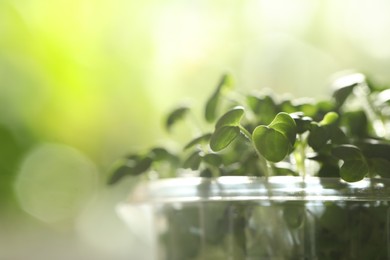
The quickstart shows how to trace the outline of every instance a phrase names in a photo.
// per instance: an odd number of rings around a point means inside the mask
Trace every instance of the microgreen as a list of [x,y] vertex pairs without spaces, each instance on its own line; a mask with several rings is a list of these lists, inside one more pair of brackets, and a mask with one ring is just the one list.
[[[199,134],[198,128],[184,145],[175,150],[162,147],[157,147],[122,158],[114,164],[112,173],[108,183],[113,184],[128,176],[135,178],[171,178],[180,177],[183,172],[205,178],[213,178],[221,176],[252,176],[263,177],[276,176],[313,176],[339,178],[347,182],[356,182],[366,178],[390,178],[390,92],[367,81],[364,75],[356,73],[335,80],[330,98],[326,100],[300,99],[281,99],[269,93],[238,93],[233,90],[232,76],[227,74],[222,77],[206,102],[203,119],[207,129]],[[329,259],[387,259],[387,235],[384,228],[387,221],[388,204],[378,206],[378,202],[364,202],[364,206],[355,201],[329,201],[309,206],[303,201],[266,201],[243,201],[202,201],[178,205],[167,203],[162,209],[168,229],[159,238],[168,259],[272,259]],[[165,128],[169,132],[176,123],[187,117],[191,110],[186,106],[178,106],[166,117]],[[358,220],[358,223],[349,223],[350,219]],[[281,218],[283,222],[274,222]]]
[[232,109],[227,112],[222,116],[219,119],[216,123],[215,128],[217,129],[222,127],[223,126],[238,126],[244,114],[244,108],[240,106],[239,106]]
[[168,116],[166,122],[166,129],[169,131],[174,124],[176,124],[177,121],[181,120],[186,116],[190,109],[186,106],[180,106],[172,111]]
[[295,142],[296,136],[296,124],[294,120],[287,114],[282,112],[278,114],[272,122],[267,126],[261,125],[255,128],[253,132],[253,140],[255,147],[259,153],[263,155],[268,161],[274,162],[278,162],[282,160],[289,154],[292,149]]
[[210,148],[214,151],[218,152],[225,148],[240,135],[240,128],[237,126],[226,125],[221,127],[217,129],[216,130],[211,137],[210,142]]
[[212,122],[217,118],[218,108],[219,105],[224,94],[228,91],[234,87],[232,76],[228,74],[224,74],[226,75],[223,75],[217,87],[214,92],[210,97],[207,102],[205,106],[205,118],[207,122]]
[[[276,94],[264,93],[255,93],[245,94],[235,92],[232,76],[228,74],[222,76],[215,89],[205,103],[204,117],[205,125],[210,127],[200,135],[198,130],[195,136],[175,152],[160,147],[139,153],[119,161],[109,182],[113,184],[125,176],[138,176],[151,171],[159,173],[163,177],[175,177],[178,169],[192,169],[201,176],[242,175],[269,176],[273,174],[303,176],[309,174],[313,176],[330,177],[338,176],[347,182],[354,182],[366,177],[384,177],[389,175],[386,170],[390,163],[390,142],[386,137],[390,135],[385,129],[390,124],[389,91],[382,88],[376,88],[363,74],[355,73],[336,79],[332,85],[333,93],[328,100],[316,100],[305,98],[279,100]],[[168,131],[178,122],[187,116],[192,110],[187,106],[178,106],[167,117],[165,126]],[[316,171],[306,168],[308,160],[318,165]]]

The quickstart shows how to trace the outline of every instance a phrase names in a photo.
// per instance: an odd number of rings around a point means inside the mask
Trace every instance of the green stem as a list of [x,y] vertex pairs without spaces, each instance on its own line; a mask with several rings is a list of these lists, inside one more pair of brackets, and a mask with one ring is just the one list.
[[252,142],[252,134],[246,129],[241,125],[239,125],[240,130],[243,135],[250,141]]
[[252,146],[254,149],[259,158],[260,166],[261,170],[263,171],[266,178],[268,178],[272,173],[272,167],[267,161],[259,152],[255,147],[256,147],[253,142],[252,135],[248,130],[243,127],[244,126],[239,125],[239,127],[244,136],[251,142]]
[[300,176],[301,175],[304,179],[306,176],[306,167],[305,163],[306,159],[306,148],[307,142],[303,136],[301,135],[303,134],[299,134],[298,137],[299,144],[298,145],[298,151],[294,153],[295,160],[297,165],[297,169]]

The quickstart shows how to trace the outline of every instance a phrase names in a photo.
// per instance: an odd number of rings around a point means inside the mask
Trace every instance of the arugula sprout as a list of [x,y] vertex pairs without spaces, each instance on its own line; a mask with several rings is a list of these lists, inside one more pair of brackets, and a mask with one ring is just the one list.
[[255,128],[253,132],[253,141],[256,149],[263,157],[269,161],[274,162],[278,162],[284,159],[293,149],[296,137],[296,124],[292,117],[286,113],[282,112],[277,114],[275,118],[268,126],[262,125]]
[[[108,183],[113,184],[128,176],[135,178],[174,178],[189,174],[205,178],[215,178],[221,176],[254,176],[259,177],[282,176],[310,176],[340,178],[343,182],[356,182],[366,178],[390,178],[390,90],[377,87],[362,74],[354,73],[335,80],[330,98],[326,100],[300,99],[278,99],[277,95],[258,93],[243,94],[235,91],[232,76],[228,74],[223,75],[205,105],[203,119],[207,129],[199,133],[198,128],[187,142],[174,151],[165,147],[155,147],[146,151],[136,152],[119,160],[114,164]],[[178,207],[176,203],[164,203],[158,207],[168,228],[158,236],[167,259],[286,259],[388,259],[388,235],[385,228],[388,218],[388,201],[314,201],[247,200],[243,198],[238,201],[220,200],[183,203]],[[179,121],[195,118],[187,116],[192,112],[188,106],[180,106],[169,112],[164,125],[168,133]],[[207,189],[209,182],[205,181],[197,187],[199,194]],[[327,179],[321,178],[321,185]],[[272,196],[272,189],[266,191]]]
[[[127,176],[140,176],[152,171],[159,173],[161,178],[168,177],[178,177],[179,169],[191,169],[200,176],[217,177],[227,175],[269,176],[281,175],[333,177],[337,176],[348,182],[355,182],[367,177],[384,177],[389,175],[386,170],[390,164],[390,142],[387,138],[390,134],[386,129],[390,124],[390,91],[376,87],[361,73],[355,73],[336,79],[332,85],[333,93],[328,100],[299,99],[277,100],[276,95],[251,93],[245,94],[235,92],[233,77],[229,74],[223,75],[205,105],[204,115],[205,125],[210,126],[207,130],[191,139],[178,151],[172,152],[165,148],[154,148],[149,151],[138,153],[118,161],[108,182],[112,184]],[[177,123],[187,117],[191,110],[188,106],[178,106],[167,116],[165,127],[168,131]],[[307,164],[309,162],[317,164],[316,169],[308,169]],[[350,159],[349,155],[357,155]]]

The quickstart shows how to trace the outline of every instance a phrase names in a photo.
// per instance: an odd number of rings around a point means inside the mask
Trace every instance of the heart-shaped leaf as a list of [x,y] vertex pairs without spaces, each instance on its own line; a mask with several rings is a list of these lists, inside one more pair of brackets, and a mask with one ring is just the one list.
[[253,142],[257,150],[263,157],[269,161],[274,162],[278,162],[284,159],[289,152],[291,148],[291,144],[289,140],[285,135],[278,131],[274,129],[267,126],[262,126],[262,125],[255,128],[252,135]]
[[235,139],[239,136],[240,132],[240,128],[237,126],[223,126],[223,127],[216,129],[216,130],[212,135],[210,141],[210,148],[214,151],[216,152],[221,150],[225,148]]
[[284,112],[282,112],[277,114],[273,121],[269,124],[269,128],[275,129],[277,131],[286,136],[289,141],[291,145],[294,145],[296,139],[296,135],[297,131],[296,128],[296,124],[293,118],[288,114]]

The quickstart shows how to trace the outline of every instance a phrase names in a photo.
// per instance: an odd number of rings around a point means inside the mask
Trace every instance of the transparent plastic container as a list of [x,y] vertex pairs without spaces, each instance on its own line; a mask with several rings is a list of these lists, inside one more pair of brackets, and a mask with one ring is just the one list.
[[[223,260],[230,259],[348,259],[390,259],[390,216],[389,212],[390,190],[390,179],[367,179],[354,183],[346,183],[335,178],[297,177],[272,177],[268,178],[238,177],[221,177],[216,179],[196,178],[182,178],[161,180],[142,185],[133,193],[129,200],[118,207],[119,213],[123,216],[131,214],[130,208],[143,208],[144,225],[148,229],[154,259],[174,260],[197,259]],[[130,226],[135,224],[129,221]]]

